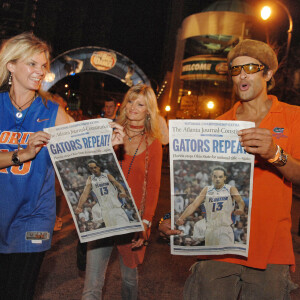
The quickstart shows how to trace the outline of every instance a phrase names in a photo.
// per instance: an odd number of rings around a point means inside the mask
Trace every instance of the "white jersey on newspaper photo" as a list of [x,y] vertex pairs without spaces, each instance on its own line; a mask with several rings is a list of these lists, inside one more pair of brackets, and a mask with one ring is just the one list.
[[108,178],[106,173],[101,173],[101,176],[91,175],[92,190],[96,197],[97,201],[98,201],[101,208],[102,209],[110,209],[122,206],[120,201],[118,199],[118,192],[115,186],[113,186],[113,185]]
[[105,226],[125,225],[130,223],[129,219],[122,207],[121,203],[118,199],[118,193],[117,188],[109,181],[107,173],[101,173],[101,175],[97,176],[93,174],[91,177],[92,190],[99,204],[101,211],[102,216]]
[[234,209],[233,203],[230,191],[231,185],[225,184],[222,188],[216,189],[213,185],[208,187],[204,204],[206,212],[206,219],[207,223],[206,226],[213,226],[211,227],[220,226],[229,226],[233,223],[232,220],[231,215]]

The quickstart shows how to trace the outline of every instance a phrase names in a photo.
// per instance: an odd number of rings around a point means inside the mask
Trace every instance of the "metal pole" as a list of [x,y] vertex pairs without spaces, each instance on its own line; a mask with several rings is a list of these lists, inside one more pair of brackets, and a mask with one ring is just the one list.
[[288,55],[290,47],[291,39],[293,28],[293,21],[290,13],[288,9],[282,2],[277,0],[272,0],[275,2],[283,8],[287,15],[289,20],[289,28],[287,32],[288,35],[287,44],[285,58],[286,56],[286,60],[288,60]]

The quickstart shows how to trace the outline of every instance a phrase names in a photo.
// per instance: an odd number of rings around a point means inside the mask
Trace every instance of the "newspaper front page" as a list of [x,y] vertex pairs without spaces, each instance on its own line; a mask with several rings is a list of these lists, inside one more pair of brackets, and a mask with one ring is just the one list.
[[51,138],[47,146],[52,162],[69,207],[81,242],[86,242],[107,237],[134,232],[143,231],[143,226],[136,206],[129,187],[123,174],[111,144],[112,129],[109,125],[110,119],[95,119],[77,122],[45,129],[45,131],[51,134]]
[[182,233],[171,238],[171,253],[179,255],[216,255],[233,254],[247,257],[249,244],[254,161],[254,155],[245,152],[239,141],[237,132],[242,129],[254,127],[255,123],[240,121],[190,120],[170,120],[170,158],[172,229],[179,229]]

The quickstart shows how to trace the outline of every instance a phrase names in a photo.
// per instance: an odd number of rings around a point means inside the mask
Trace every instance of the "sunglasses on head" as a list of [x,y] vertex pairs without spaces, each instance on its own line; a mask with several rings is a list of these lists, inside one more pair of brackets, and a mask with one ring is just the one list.
[[256,64],[250,63],[248,64],[234,66],[230,68],[230,73],[232,76],[236,76],[240,74],[242,69],[248,74],[251,74],[256,73],[264,69],[266,67],[263,65]]

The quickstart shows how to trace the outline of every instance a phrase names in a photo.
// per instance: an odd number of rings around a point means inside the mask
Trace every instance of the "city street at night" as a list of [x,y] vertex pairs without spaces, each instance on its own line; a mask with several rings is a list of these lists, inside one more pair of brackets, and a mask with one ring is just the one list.
[[[3,0],[0,6],[0,191],[0,300],[58,300],[98,299],[102,287],[101,299],[110,300],[201,300],[300,300],[300,17],[300,0],[166,0],[156,1],[126,0],[95,1],[91,0]],[[160,230],[173,233],[172,242],[158,230],[160,223],[172,215],[173,228],[162,225]],[[88,244],[89,258],[86,271],[86,248]]]

